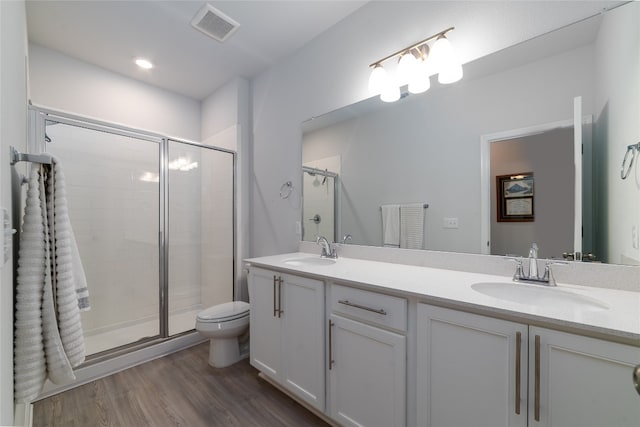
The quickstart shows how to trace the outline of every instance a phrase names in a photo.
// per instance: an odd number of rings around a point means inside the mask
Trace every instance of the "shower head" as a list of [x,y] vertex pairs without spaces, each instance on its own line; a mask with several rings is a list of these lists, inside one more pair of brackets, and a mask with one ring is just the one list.
[[46,143],[50,143],[53,142],[46,132],[47,127],[58,124],[60,123],[55,121],[49,120],[45,120],[45,134],[44,139]]

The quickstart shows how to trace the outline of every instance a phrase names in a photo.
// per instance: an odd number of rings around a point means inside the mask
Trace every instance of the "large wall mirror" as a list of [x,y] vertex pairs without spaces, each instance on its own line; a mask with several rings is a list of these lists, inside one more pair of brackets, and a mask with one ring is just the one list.
[[[465,78],[452,85],[438,85],[432,75],[432,88],[424,94],[407,96],[394,104],[385,104],[375,97],[303,122],[302,162],[304,169],[303,209],[304,239],[312,241],[321,232],[337,241],[345,234],[352,235],[352,244],[388,246],[388,233],[383,226],[389,206],[424,206],[423,212],[413,212],[421,221],[415,246],[401,246],[453,252],[526,255],[533,241],[539,245],[539,257],[560,258],[574,253],[593,254],[595,261],[640,266],[640,158],[624,180],[621,176],[621,165],[628,146],[640,141],[640,4],[633,2],[464,65]],[[319,217],[333,214],[331,231],[312,221],[321,205],[327,208]],[[314,194],[331,198],[320,203]]]

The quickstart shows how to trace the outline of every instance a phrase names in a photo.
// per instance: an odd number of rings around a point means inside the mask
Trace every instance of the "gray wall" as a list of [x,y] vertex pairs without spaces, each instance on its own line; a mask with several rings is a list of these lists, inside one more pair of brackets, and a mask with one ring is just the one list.
[[496,194],[497,188],[494,183],[491,187],[491,253],[496,255],[513,254],[527,256],[532,242],[538,243],[540,258],[561,258],[563,252],[573,252],[574,196],[573,128],[568,128],[531,136],[491,143],[491,182],[496,183],[496,176],[526,172],[534,172],[534,222],[497,222],[496,211],[497,207]]

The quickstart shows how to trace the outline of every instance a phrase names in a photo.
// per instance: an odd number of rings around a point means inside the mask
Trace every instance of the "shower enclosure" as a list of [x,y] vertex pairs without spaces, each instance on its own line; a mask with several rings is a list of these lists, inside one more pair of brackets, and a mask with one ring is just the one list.
[[235,153],[226,150],[50,112],[35,110],[31,112],[32,152],[46,151],[59,158],[65,178],[69,214],[89,286],[91,310],[81,314],[89,360],[173,337],[194,329],[197,312],[211,305],[234,300],[234,235]]
[[330,240],[337,241],[339,234],[339,225],[337,212],[339,211],[338,184],[338,174],[327,169],[324,170],[307,166],[303,166],[303,204],[302,211],[303,221],[302,225],[303,231],[302,241],[316,241],[317,236],[324,236]]

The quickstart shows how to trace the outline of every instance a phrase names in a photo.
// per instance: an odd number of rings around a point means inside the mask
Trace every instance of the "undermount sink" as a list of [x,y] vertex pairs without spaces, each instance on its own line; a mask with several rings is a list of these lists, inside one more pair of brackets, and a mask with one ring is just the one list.
[[331,258],[324,258],[317,256],[319,257],[309,257],[295,258],[289,259],[282,261],[286,264],[294,266],[324,266],[331,265],[335,264],[336,260]]
[[541,285],[498,282],[480,282],[470,286],[475,291],[495,298],[522,304],[548,307],[548,308],[571,309],[577,309],[593,311],[607,310],[608,306],[602,302],[596,299],[551,287]]

